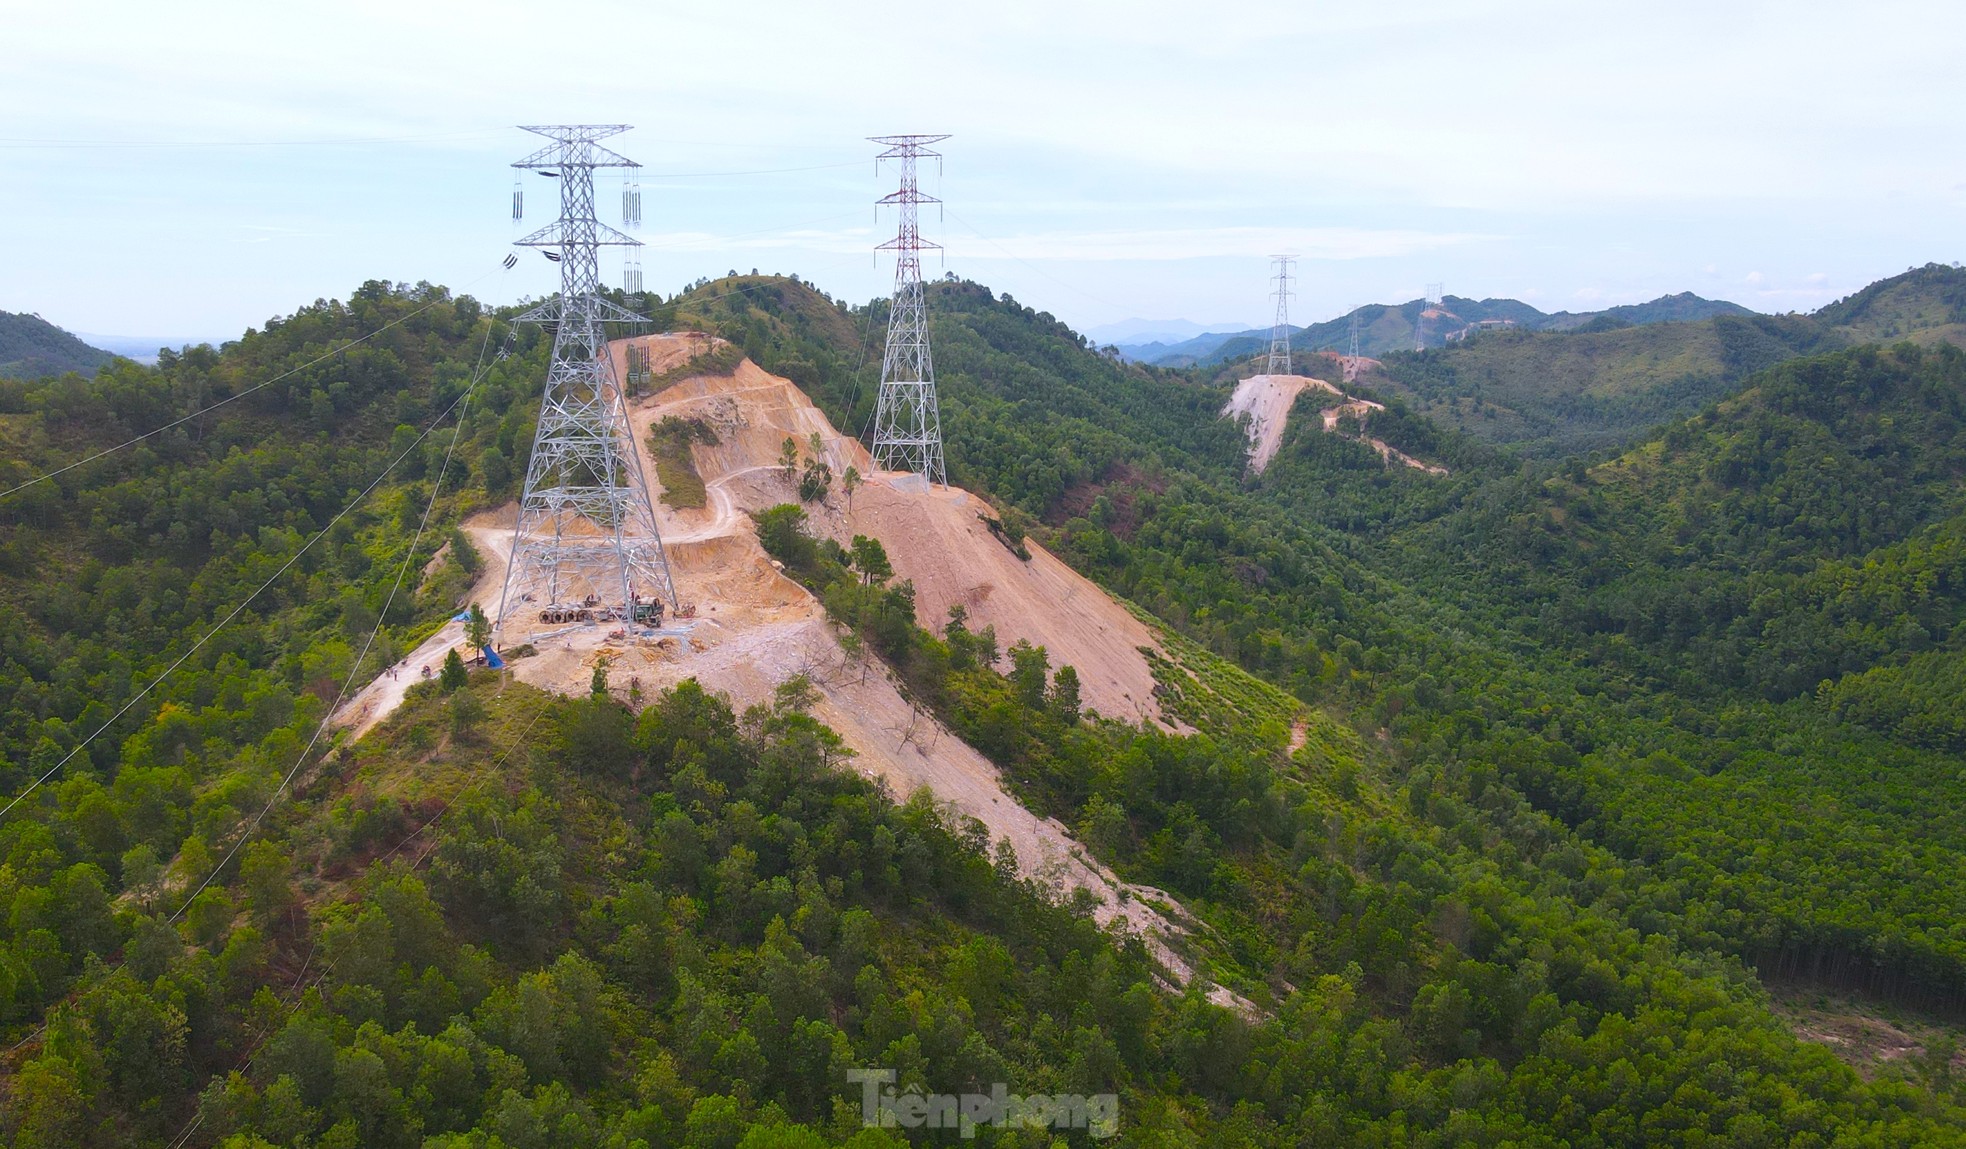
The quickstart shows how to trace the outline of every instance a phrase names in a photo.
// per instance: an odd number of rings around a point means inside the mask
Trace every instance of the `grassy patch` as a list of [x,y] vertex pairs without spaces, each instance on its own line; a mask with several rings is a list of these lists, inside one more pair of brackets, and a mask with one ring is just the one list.
[[649,443],[662,491],[661,500],[676,509],[700,509],[706,505],[707,491],[691,453],[691,445],[698,442],[714,446],[719,442],[715,429],[701,419],[671,417],[660,420],[650,431]]

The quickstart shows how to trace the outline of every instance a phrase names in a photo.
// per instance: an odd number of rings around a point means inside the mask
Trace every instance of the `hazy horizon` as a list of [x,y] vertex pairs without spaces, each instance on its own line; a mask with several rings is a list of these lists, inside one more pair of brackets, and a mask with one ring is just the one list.
[[[1966,85],[1948,59],[1966,12],[1898,2],[1851,13],[1829,4],[1787,5],[1776,16],[1667,3],[1635,23],[1551,3],[1402,5],[1396,14],[1246,3],[1204,20],[1175,5],[1000,6],[984,21],[924,8],[903,27],[878,9],[770,5],[744,18],[599,3],[572,4],[555,22],[590,21],[601,46],[594,67],[563,74],[536,46],[527,8],[357,4],[323,16],[223,3],[188,21],[175,11],[130,5],[0,6],[15,62],[1,77],[1,310],[33,311],[72,331],[222,337],[374,278],[437,282],[498,304],[552,289],[552,267],[528,252],[509,274],[511,162],[532,146],[519,122],[631,122],[619,150],[643,163],[645,283],[661,293],[730,270],[791,273],[855,303],[886,294],[890,271],[871,251],[893,224],[872,203],[892,187],[863,137],[888,131],[950,131],[945,165],[926,182],[948,205],[923,221],[946,267],[1090,330],[1138,317],[1268,324],[1268,253],[1300,255],[1295,323],[1319,322],[1363,303],[1412,300],[1432,281],[1461,296],[1518,298],[1546,311],[1590,310],[1689,290],[1766,312],[1809,310],[1908,266],[1955,259],[1966,159],[1941,146]],[[926,77],[897,101],[894,69]],[[532,187],[526,226],[544,222],[547,205]]]

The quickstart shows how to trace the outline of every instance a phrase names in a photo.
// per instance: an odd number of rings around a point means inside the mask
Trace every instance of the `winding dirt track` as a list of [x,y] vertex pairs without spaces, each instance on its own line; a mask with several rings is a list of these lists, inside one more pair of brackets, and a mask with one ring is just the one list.
[[1299,395],[1306,389],[1320,389],[1342,395],[1341,390],[1325,380],[1305,376],[1264,374],[1241,380],[1222,412],[1224,417],[1247,416],[1250,441],[1249,465],[1252,472],[1260,474],[1272,460],[1280,446],[1289,413]]
[[[898,577],[914,581],[921,623],[938,628],[950,604],[963,603],[973,626],[994,625],[1004,647],[1019,637],[1048,648],[1054,666],[1069,663],[1081,673],[1083,701],[1100,712],[1136,721],[1160,722],[1150,667],[1140,650],[1158,641],[1130,612],[1035,544],[1029,561],[1018,560],[977,517],[988,505],[961,490],[905,491],[875,469],[861,444],[838,433],[796,386],[745,361],[727,375],[687,377],[629,411],[645,476],[658,482],[647,445],[650,426],[669,415],[703,419],[717,430],[718,443],[691,447],[708,503],[695,511],[656,506],[679,597],[696,611],[686,636],[639,642],[608,640],[598,627],[559,634],[511,667],[519,680],[558,692],[585,692],[598,659],[607,658],[616,691],[639,687],[645,695],[692,677],[739,708],[770,700],[777,685],[804,674],[821,694],[814,714],[842,735],[856,768],[904,798],[925,787],[950,813],[979,821],[993,841],[1009,843],[1022,871],[1063,895],[1079,889],[1092,894],[1096,920],[1138,934],[1173,982],[1187,984],[1195,972],[1171,945],[1184,935],[1176,902],[1159,891],[1127,885],[1088,855],[1060,822],[1033,814],[1008,793],[995,766],[907,699],[882,663],[848,656],[819,602],[780,572],[757,541],[748,513],[798,499],[778,454],[788,436],[809,456],[814,435],[836,479],[851,465],[866,478],[850,501],[838,489],[808,511],[814,528],[846,542],[855,533],[882,539]],[[421,666],[461,639],[461,624],[449,623],[406,660],[409,672],[379,679],[340,712],[359,737],[397,705]],[[502,580],[514,508],[466,524],[487,565],[472,596],[492,610]],[[713,345],[705,335],[643,336],[653,374],[660,374]],[[1248,1014],[1255,1007],[1230,991],[1213,986],[1211,999]],[[625,370],[627,340],[614,344],[618,370]]]
[[1341,434],[1340,419],[1351,418],[1358,424],[1359,433],[1347,436],[1374,449],[1388,465],[1395,463],[1437,475],[1449,474],[1447,468],[1420,460],[1366,434],[1364,429],[1371,414],[1385,410],[1383,403],[1346,396],[1342,389],[1325,380],[1301,376],[1259,375],[1241,380],[1221,413],[1226,418],[1248,416],[1249,464],[1252,473],[1262,473],[1275,456],[1280,447],[1290,411],[1299,395],[1305,390],[1321,389],[1347,400],[1343,403],[1321,411],[1321,426],[1326,433]]

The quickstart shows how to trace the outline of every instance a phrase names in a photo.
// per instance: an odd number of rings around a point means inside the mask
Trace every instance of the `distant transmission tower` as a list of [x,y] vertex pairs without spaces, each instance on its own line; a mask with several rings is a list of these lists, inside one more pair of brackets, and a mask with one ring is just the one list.
[[1266,374],[1291,375],[1291,352],[1287,302],[1292,294],[1289,287],[1291,265],[1295,257],[1283,254],[1272,256],[1276,272],[1272,279],[1275,284],[1276,309]]
[[1415,350],[1423,352],[1426,348],[1424,332],[1425,312],[1440,307],[1444,298],[1443,284],[1439,283],[1430,283],[1425,286],[1425,294],[1422,315],[1416,320],[1414,328]]
[[517,318],[551,327],[554,341],[498,617],[501,638],[520,622],[550,626],[608,621],[659,622],[665,605],[676,606],[675,591],[603,325],[647,321],[600,297],[598,254],[600,246],[638,247],[640,242],[597,221],[594,185],[595,168],[640,166],[596,143],[629,129],[627,125],[547,125],[522,128],[552,142],[512,166],[559,180],[561,218],[515,242],[539,249],[561,269],[560,293]]
[[1360,320],[1359,309],[1355,308],[1350,315],[1349,332],[1349,352],[1345,366],[1344,377],[1347,383],[1355,382],[1359,371],[1360,349]]
[[920,264],[920,250],[940,246],[920,239],[918,205],[940,201],[919,191],[916,162],[920,157],[941,157],[927,146],[949,138],[948,134],[870,137],[887,148],[876,160],[899,160],[900,189],[876,202],[899,207],[898,236],[875,249],[896,252],[895,276],[875,421],[872,454],[877,469],[918,474],[929,484],[947,484]]

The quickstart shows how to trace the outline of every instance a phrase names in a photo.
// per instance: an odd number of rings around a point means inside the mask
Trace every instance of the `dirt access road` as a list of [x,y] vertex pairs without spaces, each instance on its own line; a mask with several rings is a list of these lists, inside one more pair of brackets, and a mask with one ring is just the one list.
[[1395,463],[1437,475],[1449,473],[1445,467],[1415,458],[1364,432],[1372,413],[1385,411],[1384,405],[1375,401],[1350,397],[1337,385],[1311,376],[1256,375],[1240,381],[1221,414],[1226,418],[1248,416],[1249,465],[1253,473],[1261,474],[1275,457],[1287,426],[1288,415],[1299,395],[1305,390],[1320,389],[1346,400],[1321,412],[1321,426],[1326,433],[1341,434],[1341,419],[1350,418],[1358,424],[1358,434],[1348,436],[1373,448],[1389,465]]
[[[422,668],[428,667],[434,677],[450,649],[457,648],[461,657],[471,658],[478,653],[465,648],[464,624],[452,618],[392,667],[388,668],[339,707],[330,722],[350,728],[352,738],[360,738],[401,704],[409,687],[423,680]],[[477,601],[489,612],[495,611],[508,560],[516,507],[508,507],[504,511],[479,514],[460,525],[486,564],[461,607]]]
[[[995,766],[907,699],[883,663],[848,657],[820,602],[778,569],[757,541],[750,514],[797,498],[793,479],[776,460],[788,436],[810,457],[813,435],[836,481],[825,503],[807,505],[813,529],[844,541],[859,533],[881,539],[899,578],[913,579],[922,623],[938,627],[950,604],[964,603],[974,627],[994,625],[1003,647],[1020,638],[1048,647],[1054,666],[1069,663],[1080,672],[1084,703],[1113,717],[1159,722],[1151,670],[1140,648],[1157,646],[1155,634],[1118,603],[1035,544],[1029,562],[1018,560],[978,517],[988,505],[961,490],[905,491],[875,469],[859,442],[841,435],[797,387],[745,361],[725,375],[688,377],[630,408],[645,475],[657,483],[647,437],[652,424],[671,416],[702,419],[717,431],[717,443],[691,447],[707,495],[705,508],[675,510],[657,501],[657,515],[680,598],[697,612],[688,634],[637,642],[607,640],[600,627],[577,629],[538,644],[539,654],[510,663],[518,680],[563,693],[585,693],[598,660],[608,659],[611,688],[624,697],[633,682],[645,695],[692,677],[739,708],[770,700],[777,685],[800,674],[819,689],[815,715],[839,732],[859,769],[902,799],[925,787],[948,812],[980,821],[993,841],[1010,843],[1021,869],[1063,895],[1083,889],[1095,898],[1095,918],[1139,934],[1173,983],[1187,984],[1195,972],[1177,950],[1185,933],[1177,904],[1161,891],[1127,885],[1088,855],[1060,822],[1033,814],[1009,794]],[[462,638],[453,622],[410,655],[411,674],[380,679],[343,710],[357,733],[368,730],[400,702],[418,667]],[[466,524],[487,565],[471,597],[496,610],[514,510]],[[653,374],[661,374],[714,345],[707,336],[642,336]],[[837,481],[849,465],[867,477],[849,504]],[[1215,986],[1213,1000],[1248,1013],[1251,1003]],[[625,370],[626,340],[614,344],[618,370]]]

